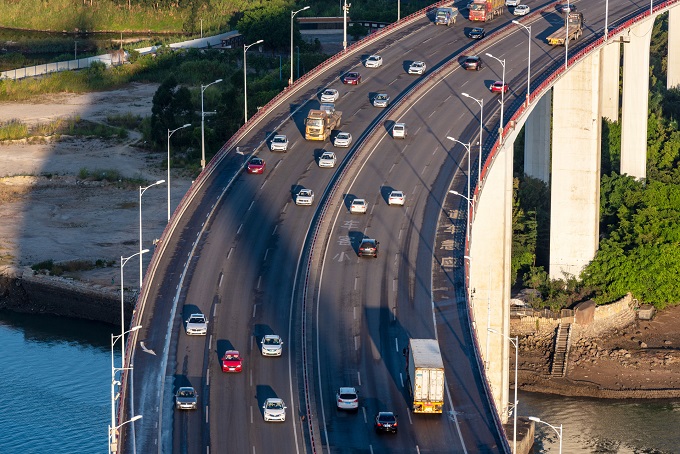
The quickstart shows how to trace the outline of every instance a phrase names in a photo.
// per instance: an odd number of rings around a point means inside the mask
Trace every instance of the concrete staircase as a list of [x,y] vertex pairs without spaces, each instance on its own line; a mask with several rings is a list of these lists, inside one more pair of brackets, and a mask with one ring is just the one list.
[[555,341],[555,345],[551,369],[551,375],[555,377],[564,377],[567,369],[567,362],[570,344],[571,330],[571,323],[561,322],[558,328]]

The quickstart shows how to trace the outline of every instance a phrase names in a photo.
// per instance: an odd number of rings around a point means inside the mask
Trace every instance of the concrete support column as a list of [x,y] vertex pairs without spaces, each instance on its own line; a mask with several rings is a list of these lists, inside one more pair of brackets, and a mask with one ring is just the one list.
[[513,146],[514,138],[506,141],[489,171],[484,185],[483,194],[477,202],[477,209],[471,233],[470,287],[474,292],[472,300],[474,318],[476,325],[476,334],[485,364],[487,377],[491,386],[494,401],[503,422],[507,422],[508,417],[509,375],[509,357],[511,352],[507,338],[501,335],[489,332],[488,327],[506,336],[510,336],[509,325],[510,276],[512,234],[512,190]]
[[601,91],[601,116],[614,122],[618,122],[619,116],[619,99],[620,95],[619,91],[620,57],[620,49],[621,45],[619,41],[612,41],[601,49],[601,83],[600,87]]
[[552,92],[550,91],[538,100],[534,109],[529,116],[525,124],[524,163],[524,171],[529,177],[540,179],[548,184],[550,177],[550,131],[552,108]]
[[647,131],[649,84],[650,42],[653,24],[652,18],[631,27],[628,36],[630,41],[624,45],[623,80],[622,120],[621,147],[621,167],[620,172],[640,179],[646,179]]
[[668,27],[668,43],[667,66],[667,89],[680,87],[680,6],[677,6],[669,10]]
[[553,122],[552,171],[551,180],[551,218],[549,275],[551,279],[565,278],[564,273],[577,276],[592,259],[598,249],[601,147],[601,133],[599,80],[600,74],[600,56],[595,53],[575,64],[553,87],[553,105],[554,117],[560,120]]

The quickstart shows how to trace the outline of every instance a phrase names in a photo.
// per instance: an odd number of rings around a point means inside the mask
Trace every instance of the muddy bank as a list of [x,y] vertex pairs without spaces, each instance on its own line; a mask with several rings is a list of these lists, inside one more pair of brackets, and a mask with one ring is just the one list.
[[[120,293],[96,284],[89,283],[34,273],[29,267],[17,268],[6,266],[0,268],[0,310],[9,310],[21,313],[54,315],[103,322],[115,325],[120,325]],[[125,310],[127,314],[131,314],[133,306],[133,298],[126,294]]]

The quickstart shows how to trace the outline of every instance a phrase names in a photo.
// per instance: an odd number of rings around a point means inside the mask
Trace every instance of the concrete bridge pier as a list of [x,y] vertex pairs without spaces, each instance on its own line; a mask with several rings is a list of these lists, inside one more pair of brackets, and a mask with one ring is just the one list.
[[668,43],[667,66],[667,87],[668,89],[680,87],[680,8],[676,7],[669,10],[668,29]]
[[[470,285],[474,319],[476,323],[476,334],[485,364],[487,377],[492,389],[494,402],[504,424],[508,419],[509,373],[509,360],[512,350],[508,338],[510,334],[509,319],[510,273],[512,236],[513,154],[513,146],[514,138],[505,141],[488,173],[484,183],[483,198],[476,201],[477,209],[471,233],[470,264]],[[475,242],[476,237],[484,240]],[[489,332],[489,328],[497,332]]]
[[647,128],[649,87],[650,43],[653,25],[653,19],[648,19],[630,28],[628,34],[629,42],[624,45],[622,118],[621,131],[621,165],[620,172],[639,179],[646,179]]
[[550,140],[550,130],[552,114],[552,104],[551,93],[547,93],[536,102],[536,105],[525,123],[524,156],[524,173],[533,178],[539,179],[544,182],[548,183],[550,179],[550,157],[551,153]]
[[594,53],[577,63],[553,86],[553,115],[560,121],[553,121],[552,173],[551,178],[551,217],[549,275],[551,279],[563,279],[567,275],[578,276],[583,269],[593,258],[598,248],[601,148],[600,81],[600,55]]
[[621,54],[621,43],[617,40],[613,40],[600,50],[601,58],[601,78],[600,82],[601,98],[601,114],[602,118],[606,118],[613,122],[619,122],[619,100],[620,96],[619,87],[619,78]]

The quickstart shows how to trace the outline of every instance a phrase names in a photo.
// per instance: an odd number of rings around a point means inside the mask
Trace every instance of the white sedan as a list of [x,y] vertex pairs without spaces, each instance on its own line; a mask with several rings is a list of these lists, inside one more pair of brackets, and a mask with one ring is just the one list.
[[336,156],[334,152],[330,151],[324,151],[320,157],[318,162],[318,166],[324,168],[324,167],[329,168],[331,168],[335,167],[336,161]]
[[336,147],[348,147],[350,146],[352,141],[352,137],[350,133],[346,132],[339,132],[334,139],[333,144]]
[[505,4],[509,7],[515,7],[519,5],[520,4],[520,0],[506,0]]
[[409,66],[408,73],[410,74],[414,74],[421,75],[425,73],[426,69],[426,65],[424,62],[420,61],[415,61]]
[[339,94],[338,90],[334,89],[327,89],[322,92],[320,99],[321,103],[333,103],[339,98]]
[[264,421],[278,421],[283,422],[285,421],[286,413],[285,411],[287,407],[282,399],[278,398],[267,398],[263,406],[263,411]]
[[297,194],[295,200],[296,205],[312,205],[314,198],[314,192],[310,189],[301,189]]
[[365,67],[368,68],[376,68],[381,66],[383,61],[382,62],[382,57],[378,55],[371,55],[366,59],[365,63]]
[[513,14],[517,16],[523,16],[529,13],[531,8],[527,5],[519,5],[514,9]]
[[365,214],[367,211],[367,207],[368,205],[365,199],[354,199],[351,204],[350,207],[350,213],[354,213]]
[[405,202],[405,198],[403,192],[401,191],[393,191],[389,194],[388,201],[388,205],[398,205],[403,206]]

